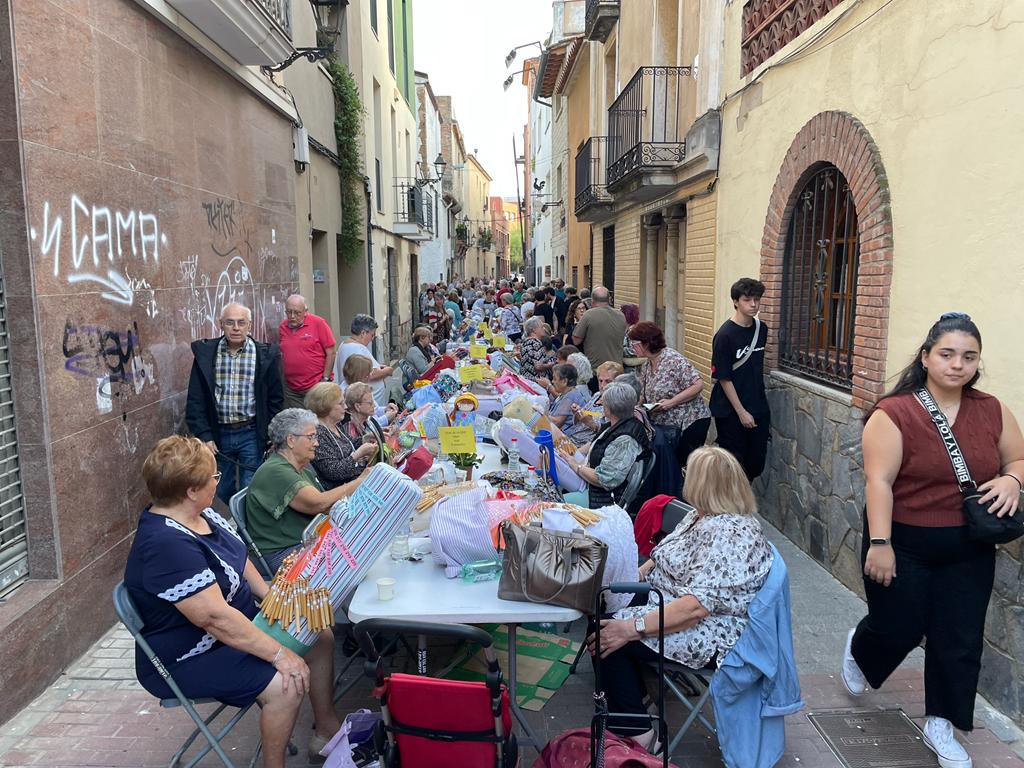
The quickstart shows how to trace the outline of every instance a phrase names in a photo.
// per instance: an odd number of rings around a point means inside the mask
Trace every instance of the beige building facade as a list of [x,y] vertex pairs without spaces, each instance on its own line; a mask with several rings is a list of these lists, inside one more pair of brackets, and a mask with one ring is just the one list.
[[[1008,1],[893,3],[875,0],[806,3],[753,0],[726,6],[724,15],[722,145],[717,223],[716,324],[729,315],[728,285],[740,276],[760,276],[767,288],[761,316],[770,326],[768,378],[774,428],[767,472],[757,484],[765,515],[852,589],[861,590],[860,555],[864,477],[859,444],[863,412],[891,385],[941,313],[952,310],[970,313],[985,339],[982,388],[1000,397],[1020,419],[1024,414],[1024,381],[1016,373],[1020,337],[1006,312],[1024,301],[1016,206],[1024,105],[1010,95],[1024,87],[1024,73],[1017,64],[1024,39],[1024,6]],[[1019,722],[1024,722],[1024,637],[1021,632],[1020,546],[1001,548],[987,626],[980,692]]]
[[490,209],[490,186],[492,179],[475,155],[471,153],[466,157],[465,170],[462,176],[464,185],[463,192],[464,208],[458,222],[464,225],[465,242],[464,277],[494,278],[496,274],[496,257]]
[[351,316],[358,312],[371,313],[380,325],[375,353],[381,361],[398,356],[408,347],[418,314],[418,261],[420,244],[433,238],[433,192],[415,184],[418,124],[416,114],[415,76],[412,60],[412,3],[408,0],[389,2],[355,0],[346,7],[343,54],[362,95],[365,127],[361,152],[367,180],[366,208],[358,212],[366,225],[366,258],[351,264],[338,264],[338,290],[340,306],[345,308],[341,331],[346,336]]

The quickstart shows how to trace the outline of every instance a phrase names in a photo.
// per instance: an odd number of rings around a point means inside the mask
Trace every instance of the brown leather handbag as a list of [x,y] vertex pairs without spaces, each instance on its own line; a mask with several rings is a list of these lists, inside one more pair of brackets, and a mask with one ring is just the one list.
[[608,550],[605,543],[577,529],[570,533],[544,529],[538,521],[526,526],[506,521],[501,526],[504,549],[503,567],[498,589],[499,598],[513,601],[543,603],[574,609],[586,614],[593,612],[597,594],[601,588]]

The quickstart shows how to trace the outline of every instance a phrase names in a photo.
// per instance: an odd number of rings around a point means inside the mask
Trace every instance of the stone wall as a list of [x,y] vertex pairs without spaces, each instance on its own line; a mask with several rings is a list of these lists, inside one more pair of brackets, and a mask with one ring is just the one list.
[[[774,373],[768,377],[768,396],[772,413],[772,435],[766,471],[755,483],[761,514],[851,590],[864,597],[860,557],[865,483],[861,445],[863,410],[852,408],[840,393],[784,374]],[[987,618],[979,692],[1005,714],[1024,726],[1024,571],[1022,567],[1023,539],[998,548],[995,581]]]
[[765,472],[755,483],[762,514],[850,589],[863,596],[860,572],[860,550],[864,496],[864,478],[861,451],[862,412],[843,401],[841,393],[829,398],[827,388],[812,385],[794,386],[788,376],[774,374],[768,378],[768,395],[772,413],[772,438]]

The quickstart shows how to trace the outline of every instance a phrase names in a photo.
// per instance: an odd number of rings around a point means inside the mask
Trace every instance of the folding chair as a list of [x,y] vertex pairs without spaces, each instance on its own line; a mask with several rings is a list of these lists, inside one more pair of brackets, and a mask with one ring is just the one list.
[[234,494],[229,501],[229,509],[239,534],[249,550],[254,559],[254,564],[266,580],[273,578],[274,574],[262,553],[254,542],[247,528],[246,498],[249,488],[243,488]]
[[[142,635],[143,622],[123,582],[118,582],[113,591],[113,601],[116,613],[150,661],[174,693],[176,698],[160,699],[160,706],[166,708],[183,707],[195,723],[197,727],[174,755],[168,768],[176,768],[185,753],[201,733],[209,744],[184,767],[193,768],[211,751],[215,752],[226,768],[235,768],[219,742],[236,726],[252,705],[241,707],[215,735],[210,729],[210,725],[229,706],[212,699],[190,699],[185,696],[176,682]],[[205,719],[196,711],[195,704],[217,703],[217,707],[211,715]],[[249,764],[250,768],[254,766],[260,753],[259,745]]]
[[627,484],[617,503],[635,519],[636,512],[630,510],[640,490],[644,486],[654,469],[656,462],[656,455],[651,451],[647,459],[636,465],[631,470],[627,480]]

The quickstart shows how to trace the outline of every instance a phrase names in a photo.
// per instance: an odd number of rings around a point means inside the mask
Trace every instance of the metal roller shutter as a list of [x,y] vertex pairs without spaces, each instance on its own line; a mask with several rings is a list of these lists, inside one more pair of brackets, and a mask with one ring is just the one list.
[[28,577],[27,539],[23,497],[21,487],[17,439],[11,378],[9,340],[6,322],[6,304],[3,278],[0,278],[0,596],[10,592]]

